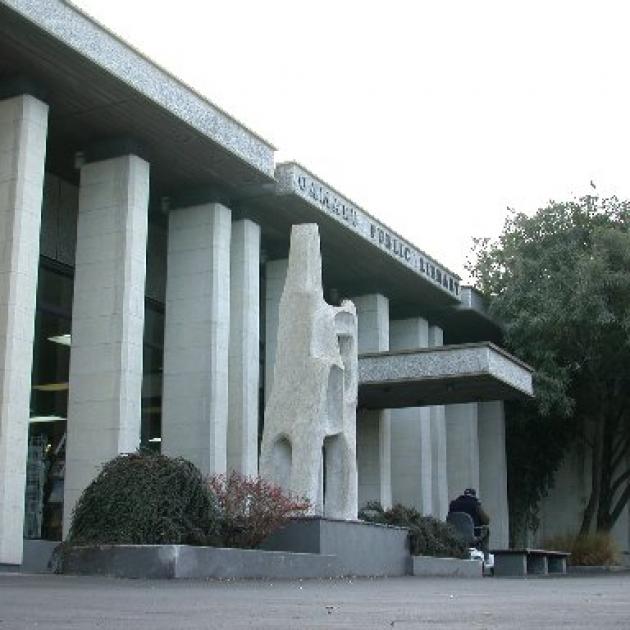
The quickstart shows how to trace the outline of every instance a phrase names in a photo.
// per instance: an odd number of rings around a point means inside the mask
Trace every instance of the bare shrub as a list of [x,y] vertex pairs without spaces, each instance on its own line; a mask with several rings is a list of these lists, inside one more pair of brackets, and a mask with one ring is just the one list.
[[618,549],[616,544],[609,533],[603,532],[595,532],[584,535],[568,534],[556,536],[545,540],[542,545],[544,549],[569,552],[568,564],[575,566],[607,566],[617,564],[618,560]]
[[212,476],[209,480],[209,487],[216,500],[220,515],[220,534],[223,545],[227,547],[255,548],[274,531],[289,521],[291,517],[303,515],[311,506],[307,500],[294,497],[286,493],[279,487],[259,477],[245,477],[233,471],[229,476],[221,475]]

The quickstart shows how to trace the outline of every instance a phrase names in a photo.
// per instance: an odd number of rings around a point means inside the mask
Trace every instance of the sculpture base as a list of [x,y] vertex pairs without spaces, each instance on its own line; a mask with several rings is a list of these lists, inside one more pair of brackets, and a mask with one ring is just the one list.
[[305,517],[292,520],[289,524],[268,538],[261,546],[265,550],[285,551],[320,554],[335,557],[337,576],[398,576],[411,574],[411,560],[407,529],[359,521],[346,521],[329,519],[322,517]]

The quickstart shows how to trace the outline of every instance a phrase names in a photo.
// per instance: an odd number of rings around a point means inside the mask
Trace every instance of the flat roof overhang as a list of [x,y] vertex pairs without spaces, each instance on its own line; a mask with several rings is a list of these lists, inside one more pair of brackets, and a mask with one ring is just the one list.
[[432,321],[441,322],[440,310],[460,304],[460,277],[412,244],[299,164],[290,162],[279,164],[275,170],[279,189],[273,194],[264,194],[244,200],[240,206],[241,214],[261,224],[267,257],[271,259],[287,258],[290,230],[292,224],[316,222],[320,228],[324,288],[336,290],[341,298],[381,292],[390,299],[390,317],[397,318],[426,314],[429,309],[434,309],[438,315]]
[[444,331],[444,345],[450,345],[488,341],[501,345],[503,334],[501,323],[495,320],[489,315],[488,306],[484,297],[478,290],[470,286],[462,286],[460,293],[461,302],[454,307],[429,309],[426,316],[433,320],[438,320],[443,323]]
[[0,0],[0,85],[11,91],[11,83],[26,77],[50,106],[46,169],[70,181],[76,181],[78,176],[74,162],[75,152],[84,150],[91,144],[114,138],[132,138],[152,167],[152,192],[158,196],[184,190],[213,187],[229,195],[233,191],[273,184],[274,166],[274,147],[155,64],[69,3],[62,0]]
[[384,409],[503,400],[524,399],[533,397],[532,368],[493,344],[488,342],[396,352],[386,352],[359,355],[359,382],[358,407],[368,409]]

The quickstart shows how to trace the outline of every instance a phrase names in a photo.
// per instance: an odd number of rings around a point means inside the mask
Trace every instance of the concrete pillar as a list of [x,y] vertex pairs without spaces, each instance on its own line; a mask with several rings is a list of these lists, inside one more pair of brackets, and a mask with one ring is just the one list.
[[74,287],[65,488],[64,493],[64,537],[68,532],[72,510],[81,493],[95,476],[101,465],[120,453],[136,451],[140,438],[145,279],[146,269],[147,215],[149,195],[149,164],[137,156],[129,155],[84,165],[81,170]]
[[172,210],[169,216],[165,320],[162,438],[162,452],[172,456],[181,456],[193,462],[205,475],[226,473],[227,460],[228,384],[228,363],[230,320],[230,263],[231,211],[217,202]]
[[24,502],[32,363],[32,354],[39,254],[39,245],[48,113],[48,106],[27,94],[0,101],[0,564],[22,564]]
[[[449,501],[448,492],[447,442],[446,429],[445,406],[431,406],[429,410],[430,416],[432,455],[432,498],[433,502],[432,515],[438,519],[445,520],[448,512],[448,505]],[[443,330],[437,326],[429,326],[429,347],[438,347],[443,345]]]
[[279,319],[279,306],[287,275],[288,263],[287,259],[268,261],[265,266],[265,379],[264,390],[265,402],[267,401],[272,388]]
[[491,518],[490,533],[490,548],[509,548],[509,517],[507,491],[507,471],[505,441],[505,427],[504,406],[502,401],[478,403],[479,479],[479,496],[485,510]]
[[[390,507],[392,502],[391,477],[391,419],[389,410],[364,411],[357,414],[357,455],[359,486],[359,508],[369,501],[378,501],[386,508]],[[387,351],[389,347],[389,301],[385,296],[377,294],[351,298],[357,307],[358,325],[358,353]]]
[[258,471],[258,442],[259,348],[260,326],[259,316],[260,284],[260,227],[248,219],[232,223],[230,262],[230,308],[228,430],[227,445],[227,471],[236,471],[247,476],[255,476]]
[[479,489],[479,455],[477,403],[449,405],[445,407],[447,441],[447,474],[449,499],[451,500],[460,494],[467,488]]
[[[391,432],[392,502],[415,507],[423,514],[430,516],[433,512],[433,475],[430,407],[396,409],[390,410],[391,422]],[[411,318],[403,320],[394,320],[390,322],[390,350],[410,350],[429,346],[429,324],[424,318]]]

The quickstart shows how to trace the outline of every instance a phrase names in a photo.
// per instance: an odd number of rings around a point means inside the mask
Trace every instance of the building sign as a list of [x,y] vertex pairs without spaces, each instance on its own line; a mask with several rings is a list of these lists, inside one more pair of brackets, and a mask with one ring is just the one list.
[[331,216],[406,266],[457,298],[460,293],[460,278],[447,270],[430,257],[410,244],[367,213],[331,189],[295,163],[280,164],[276,171],[276,178],[280,183],[281,191],[296,194]]

